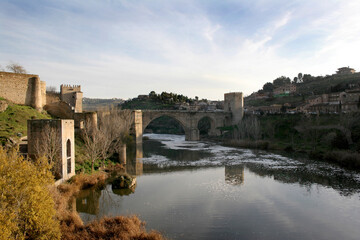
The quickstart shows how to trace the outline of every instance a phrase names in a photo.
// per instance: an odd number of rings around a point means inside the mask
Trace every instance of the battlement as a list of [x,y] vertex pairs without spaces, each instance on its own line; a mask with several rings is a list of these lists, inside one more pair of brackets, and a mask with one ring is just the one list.
[[82,111],[82,104],[83,94],[81,91],[81,87],[80,85],[76,85],[62,84],[60,87],[60,97],[62,101],[68,103],[73,109],[76,113],[81,113]]
[[81,92],[81,85],[75,85],[63,84],[60,86],[60,90],[61,94],[63,94],[73,92]]

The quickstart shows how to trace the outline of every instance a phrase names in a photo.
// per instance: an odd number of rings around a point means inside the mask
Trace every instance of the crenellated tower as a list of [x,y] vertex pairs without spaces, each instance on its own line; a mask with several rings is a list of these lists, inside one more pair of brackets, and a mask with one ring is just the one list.
[[82,111],[82,106],[83,92],[81,92],[81,86],[79,85],[72,85],[62,84],[60,87],[60,97],[62,101],[67,103],[72,107],[76,114],[77,113],[81,113]]

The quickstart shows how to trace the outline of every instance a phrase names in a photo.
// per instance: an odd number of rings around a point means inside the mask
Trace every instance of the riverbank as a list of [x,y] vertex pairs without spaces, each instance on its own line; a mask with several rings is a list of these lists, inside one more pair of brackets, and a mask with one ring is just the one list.
[[254,149],[276,151],[290,152],[302,154],[306,154],[309,158],[320,161],[324,161],[337,164],[340,166],[354,170],[360,170],[360,153],[349,150],[313,150],[305,150],[302,148],[297,148],[293,146],[284,144],[283,142],[279,142],[273,141],[272,142],[261,140],[226,140],[221,142],[222,145],[232,147]]
[[241,123],[230,132],[227,139],[221,139],[222,143],[227,146],[246,148],[292,152],[306,154],[311,158],[317,160],[331,162],[352,169],[360,169],[360,113],[349,113],[347,114],[325,114],[315,115],[293,114],[250,115],[245,115]]
[[62,236],[61,239],[67,240],[88,239],[119,239],[123,240],[130,239],[157,240],[166,239],[158,232],[153,230],[149,231],[146,231],[145,226],[145,222],[141,221],[137,216],[125,216],[105,217],[99,220],[84,224],[72,203],[77,195],[81,190],[93,188],[100,189],[104,188],[108,179],[111,174],[100,171],[90,175],[88,174],[79,174],[72,178],[69,182],[62,184],[57,187],[52,189],[51,193],[55,202],[56,216],[60,223],[60,228]]

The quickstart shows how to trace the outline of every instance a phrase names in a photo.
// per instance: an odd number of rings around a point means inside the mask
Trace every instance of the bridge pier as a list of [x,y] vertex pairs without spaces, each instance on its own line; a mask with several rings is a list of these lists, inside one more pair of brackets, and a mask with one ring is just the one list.
[[199,141],[200,139],[200,134],[198,129],[196,128],[191,128],[193,129],[185,130],[185,140],[188,141]]
[[140,110],[136,110],[132,113],[134,113],[134,122],[135,138],[135,142],[138,144],[142,144],[143,130],[142,111]]

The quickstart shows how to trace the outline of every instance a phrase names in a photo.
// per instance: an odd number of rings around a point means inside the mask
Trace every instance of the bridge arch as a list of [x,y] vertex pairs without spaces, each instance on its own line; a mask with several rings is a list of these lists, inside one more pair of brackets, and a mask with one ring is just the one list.
[[216,130],[216,120],[211,117],[212,116],[206,115],[199,118],[199,120],[197,122],[197,127],[199,130],[199,134],[202,135],[214,135],[214,134]]
[[168,114],[161,114],[157,116],[152,117],[154,118],[148,119],[145,123],[143,120],[143,132],[145,132],[146,128],[152,123],[157,120],[158,120],[163,117],[167,117],[172,119],[176,121],[180,126],[182,129],[185,135],[187,130],[185,124],[180,120],[175,117]]

